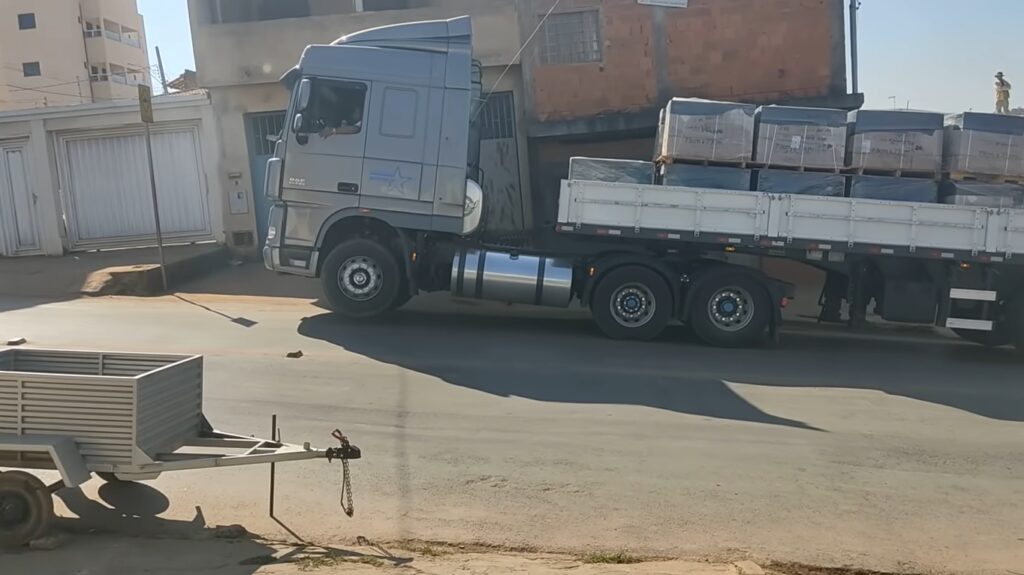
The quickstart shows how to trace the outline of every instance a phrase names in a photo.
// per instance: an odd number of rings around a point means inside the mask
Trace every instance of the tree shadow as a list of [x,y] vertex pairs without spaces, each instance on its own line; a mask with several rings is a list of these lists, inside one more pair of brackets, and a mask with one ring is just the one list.
[[938,404],[1005,421],[1024,421],[1024,388],[1017,383],[1020,363],[1009,351],[984,349],[950,340],[850,335],[841,330],[816,329],[786,335],[781,346],[735,350],[710,348],[696,343],[683,327],[670,329],[659,341],[647,343],[607,340],[584,318],[557,319],[428,313],[406,309],[371,323],[348,321],[326,314],[304,319],[297,330],[305,337],[325,341],[376,360],[440,378],[446,382],[499,396],[568,403],[636,405],[713,418],[813,429],[809,424],[767,414],[736,393],[732,384],[784,387],[868,389]]

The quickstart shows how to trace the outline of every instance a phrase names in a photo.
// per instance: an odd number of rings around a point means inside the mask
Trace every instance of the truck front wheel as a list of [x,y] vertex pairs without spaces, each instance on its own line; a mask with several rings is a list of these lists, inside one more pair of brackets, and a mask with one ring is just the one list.
[[689,311],[689,324],[694,333],[707,344],[719,347],[740,347],[763,342],[774,312],[768,290],[762,283],[750,275],[731,270],[719,270],[704,278],[696,285]]
[[669,286],[662,276],[649,268],[638,266],[626,266],[609,272],[597,285],[591,303],[592,314],[600,329],[609,337],[616,339],[652,340],[662,333],[672,316],[674,305],[674,299]]
[[402,278],[397,260],[389,250],[375,241],[364,239],[356,239],[344,242],[333,249],[323,264],[321,279],[324,293],[331,310],[342,316],[353,318],[368,318],[380,315],[394,309],[399,298]]

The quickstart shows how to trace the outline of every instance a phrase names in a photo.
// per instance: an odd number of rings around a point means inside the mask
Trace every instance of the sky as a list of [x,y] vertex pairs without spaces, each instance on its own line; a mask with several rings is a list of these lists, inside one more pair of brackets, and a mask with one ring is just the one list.
[[186,69],[195,69],[189,20],[186,0],[138,0],[139,11],[144,17],[150,53],[150,61],[153,66],[157,65],[156,47],[160,48],[168,81],[177,77]]
[[[969,110],[990,111],[994,108],[994,73],[1001,70],[1018,88],[1010,105],[1024,106],[1024,64],[1018,39],[1024,18],[1024,0],[863,0],[859,16],[860,89],[866,94],[866,107],[891,109],[895,103],[900,107],[948,112]],[[140,10],[145,18],[151,51],[160,45],[168,78],[173,79],[186,68],[194,69],[186,0],[138,0]],[[154,65],[157,59],[153,53],[151,60]]]

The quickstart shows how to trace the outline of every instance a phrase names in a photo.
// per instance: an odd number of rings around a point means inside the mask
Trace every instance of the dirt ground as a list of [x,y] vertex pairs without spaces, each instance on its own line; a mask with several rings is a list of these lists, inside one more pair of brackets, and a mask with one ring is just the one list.
[[408,544],[392,547],[363,541],[361,545],[347,548],[300,546],[245,537],[227,540],[148,539],[106,535],[69,535],[62,538],[58,549],[0,554],[0,573],[15,575],[112,575],[143,573],[154,575],[176,575],[182,573],[193,575],[292,575],[300,573],[366,575],[396,572],[432,575],[500,575],[526,573],[533,575],[554,575],[569,572],[578,575],[754,575],[761,569],[752,563],[722,563],[668,560],[642,560],[625,552],[574,557],[548,554],[503,552],[422,544]]

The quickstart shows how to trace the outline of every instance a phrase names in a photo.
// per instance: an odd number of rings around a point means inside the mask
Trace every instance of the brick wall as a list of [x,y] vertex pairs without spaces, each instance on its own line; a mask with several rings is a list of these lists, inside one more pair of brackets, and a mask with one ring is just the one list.
[[[661,106],[668,97],[681,96],[765,102],[825,96],[845,92],[845,39],[841,0],[690,0],[688,8],[656,8],[638,5],[637,0],[563,0],[557,12],[599,9],[600,15],[603,62],[547,66],[540,61],[543,32],[537,37],[529,64],[531,71],[533,116],[540,121],[562,120],[616,112],[633,112]],[[552,5],[553,0],[524,0],[524,23],[533,22],[524,32],[529,33]]]

